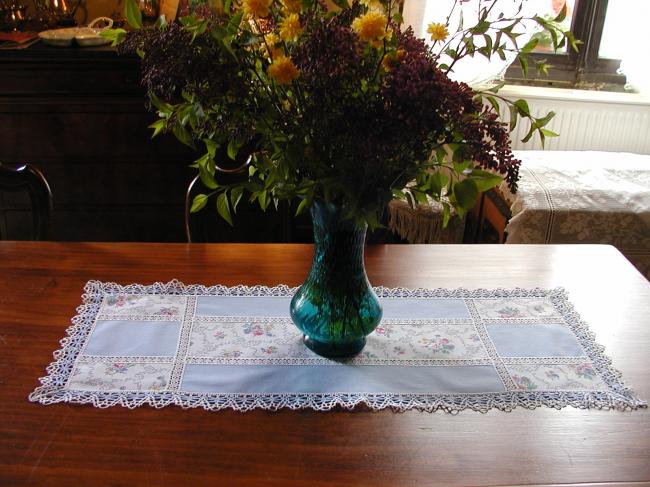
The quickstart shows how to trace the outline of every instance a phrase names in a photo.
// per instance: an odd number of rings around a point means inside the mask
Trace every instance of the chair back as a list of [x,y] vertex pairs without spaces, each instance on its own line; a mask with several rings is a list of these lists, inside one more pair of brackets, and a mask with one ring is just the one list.
[[[46,179],[38,169],[28,164],[10,165],[0,163],[0,239],[29,240],[47,240],[50,236],[50,221],[53,205],[50,187]],[[18,204],[15,193],[22,193],[28,196],[31,207],[31,226],[25,235],[14,235],[14,230],[18,229],[18,233],[26,226],[14,217],[26,211],[24,205]]]

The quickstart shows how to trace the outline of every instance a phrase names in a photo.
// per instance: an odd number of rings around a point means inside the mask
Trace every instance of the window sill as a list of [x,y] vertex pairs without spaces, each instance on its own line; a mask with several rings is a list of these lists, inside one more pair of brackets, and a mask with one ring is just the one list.
[[633,105],[650,106],[650,96],[636,93],[624,93],[604,91],[596,91],[560,88],[553,88],[529,86],[517,85],[505,85],[498,93],[508,98],[541,99],[550,100],[582,102]]

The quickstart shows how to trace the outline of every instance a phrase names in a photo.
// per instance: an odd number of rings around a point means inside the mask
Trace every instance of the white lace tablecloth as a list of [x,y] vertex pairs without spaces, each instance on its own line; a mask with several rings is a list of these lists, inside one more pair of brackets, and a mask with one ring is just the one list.
[[650,279],[650,156],[626,153],[614,153],[591,151],[516,151],[515,155],[522,160],[519,189],[516,195],[507,195],[507,188],[502,187],[511,203],[512,216],[506,228],[508,244],[526,243],[541,244],[589,243],[610,244],[618,248],[640,272]]
[[361,403],[373,409],[388,408],[458,411],[467,408],[480,411],[536,406],[633,409],[645,406],[623,383],[589,330],[576,313],[563,290],[424,290],[375,288],[384,306],[384,318],[359,356],[345,360],[332,360],[317,356],[302,344],[300,331],[291,323],[288,311],[293,289],[281,285],[273,288],[184,285],[176,281],[165,284],[123,286],[92,281],[86,285],[81,306],[47,373],[29,399],[46,404],[62,402],[90,403],[98,407],[121,405],[131,408],[146,404],[156,407],[175,405],[213,410],[231,408],[242,411],[254,409],[305,408],[328,410],[338,405],[350,409]]

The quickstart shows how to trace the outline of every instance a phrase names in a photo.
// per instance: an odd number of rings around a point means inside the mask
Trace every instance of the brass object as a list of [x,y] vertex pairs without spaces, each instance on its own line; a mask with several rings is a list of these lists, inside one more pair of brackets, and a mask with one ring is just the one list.
[[83,0],[34,0],[36,9],[39,13],[46,16],[50,24],[62,26],[72,26],[76,25],[75,12]]
[[158,18],[159,14],[160,6],[159,0],[139,0],[139,8],[145,21],[154,21]]

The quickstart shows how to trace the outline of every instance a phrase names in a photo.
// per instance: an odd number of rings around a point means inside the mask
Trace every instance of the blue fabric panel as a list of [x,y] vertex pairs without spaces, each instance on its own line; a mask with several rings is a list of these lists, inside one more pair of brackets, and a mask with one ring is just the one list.
[[466,319],[470,318],[468,310],[463,299],[449,299],[445,298],[435,299],[386,298],[381,300],[383,307],[383,317],[387,319]]
[[83,353],[90,355],[105,356],[175,356],[181,324],[178,322],[142,321],[98,321]]
[[422,393],[464,393],[497,392],[503,391],[504,387],[493,366],[453,366],[447,367],[425,366],[326,366],[294,366],[267,365],[263,366],[238,366],[203,364],[189,364],[185,367],[181,390],[189,392],[216,393]]
[[236,316],[259,317],[289,317],[289,308],[291,297],[252,297],[248,296],[244,297],[216,296],[199,296],[197,299],[196,316]]
[[499,354],[503,357],[564,357],[582,356],[586,354],[570,330],[563,325],[555,324],[540,324],[538,325],[487,325],[488,332]]

